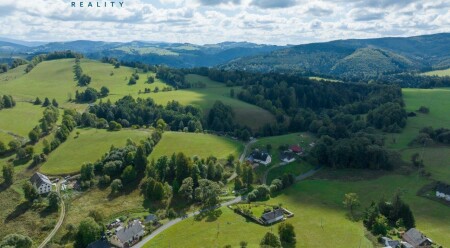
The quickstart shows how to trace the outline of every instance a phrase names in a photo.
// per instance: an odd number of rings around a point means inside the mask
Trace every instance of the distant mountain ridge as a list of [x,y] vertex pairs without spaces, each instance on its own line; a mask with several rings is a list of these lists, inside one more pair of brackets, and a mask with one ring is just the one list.
[[450,33],[445,33],[431,35],[397,38],[355,39],[330,41],[330,42],[306,44],[280,49],[263,55],[240,57],[219,67],[225,69],[241,69],[255,71],[265,71],[312,73],[346,77],[357,76],[366,76],[371,77],[382,74],[411,71],[419,71],[446,68],[450,67]]
[[263,54],[285,47],[270,45],[262,45],[246,42],[224,42],[216,44],[197,45],[188,43],[176,43],[154,42],[139,41],[125,42],[112,42],[81,40],[64,42],[51,42],[37,46],[25,46],[17,43],[27,44],[24,42],[16,42],[18,43],[4,42],[0,39],[0,54],[3,59],[11,61],[11,57],[25,57],[29,58],[38,54],[64,50],[70,50],[82,53],[88,57],[94,59],[99,59],[103,57],[114,57],[126,61],[138,61],[151,64],[165,64],[171,67],[198,67],[205,66],[209,67],[214,66],[228,62],[239,57]]
[[450,33],[440,33],[438,34],[409,37],[393,37],[369,39],[351,39],[291,46],[281,46],[258,44],[247,42],[224,42],[216,44],[199,45],[187,43],[174,43],[147,41],[113,42],[82,40],[63,42],[52,42],[38,45],[14,40],[0,38],[0,61],[11,61],[13,57],[22,57],[29,58],[37,54],[63,50],[71,50],[85,54],[88,58],[97,59],[104,57],[114,57],[124,61],[138,61],[150,64],[164,64],[171,67],[186,68],[206,66],[230,70],[243,70],[265,72],[275,72],[298,73],[309,75],[326,75],[343,79],[356,78],[374,78],[380,75],[407,72],[417,72],[435,69],[445,69],[450,67]]

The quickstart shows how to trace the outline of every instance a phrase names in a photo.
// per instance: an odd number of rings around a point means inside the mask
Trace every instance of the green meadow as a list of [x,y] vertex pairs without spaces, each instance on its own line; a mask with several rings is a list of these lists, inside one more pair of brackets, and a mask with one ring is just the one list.
[[197,133],[169,132],[165,132],[161,140],[154,149],[150,156],[150,159],[157,159],[163,155],[170,156],[174,153],[182,152],[189,157],[198,156],[201,158],[206,158],[211,155],[216,157],[219,159],[225,159],[229,154],[233,154],[237,158],[243,150],[243,143],[224,137],[209,134]]
[[[429,181],[415,174],[410,176],[394,175],[388,175],[375,179],[360,181],[326,180],[322,179],[308,180],[297,183],[270,200],[266,203],[275,205],[280,203],[295,214],[293,218],[286,220],[294,225],[297,237],[297,247],[373,247],[372,243],[365,237],[365,232],[361,221],[355,222],[346,217],[348,212],[344,207],[342,201],[345,193],[356,192],[360,197],[362,204],[360,212],[369,205],[372,200],[377,201],[382,197],[389,199],[398,189],[402,191],[405,201],[409,203],[415,215],[418,228],[425,233],[439,244],[450,244],[450,238],[447,234],[450,230],[450,208],[441,204],[415,195],[416,191]],[[161,247],[169,244],[174,247],[222,247],[229,244],[237,248],[240,241],[247,241],[250,247],[259,247],[259,242],[266,231],[277,231],[277,225],[265,227],[247,220],[243,217],[226,208],[222,208],[218,211],[220,215],[216,220],[214,217],[206,218],[200,221],[189,218],[170,228],[151,241],[147,243],[145,247]]]
[[42,118],[44,109],[40,107],[27,102],[16,102],[16,107],[9,109],[4,109],[0,110],[0,131],[4,133],[12,132],[13,134],[28,138],[28,134],[35,126],[39,124],[39,120]]
[[[83,163],[88,162],[94,162],[102,157],[102,155],[109,151],[111,146],[120,147],[126,144],[127,138],[137,142],[148,137],[151,133],[150,131],[132,130],[123,130],[116,132],[111,132],[101,129],[75,129],[70,135],[67,140],[59,146],[56,150],[51,152],[47,161],[40,167],[40,171],[45,174],[54,175],[73,174],[78,173]],[[76,135],[78,131],[80,135]]]
[[422,73],[423,75],[432,76],[450,76],[450,69],[447,69],[443,70],[436,70],[428,72]]

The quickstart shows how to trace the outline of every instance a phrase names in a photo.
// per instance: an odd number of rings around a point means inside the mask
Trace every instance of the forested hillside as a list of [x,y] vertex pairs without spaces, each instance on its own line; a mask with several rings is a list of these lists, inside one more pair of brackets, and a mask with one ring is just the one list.
[[448,68],[450,64],[450,34],[440,34],[402,38],[391,38],[340,40],[322,43],[316,43],[296,46],[274,51],[268,54],[239,58],[220,67],[226,69],[243,69],[255,71],[262,71],[293,72],[305,74],[323,74],[347,78],[356,77],[368,78],[390,73],[422,71],[433,69]]

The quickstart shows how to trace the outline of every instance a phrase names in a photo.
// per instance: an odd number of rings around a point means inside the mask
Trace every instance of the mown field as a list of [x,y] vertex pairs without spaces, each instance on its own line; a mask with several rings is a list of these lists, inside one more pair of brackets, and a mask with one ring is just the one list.
[[434,76],[450,76],[450,69],[446,69],[444,70],[437,70],[423,73],[423,75]]
[[183,152],[189,157],[198,156],[201,158],[206,158],[211,155],[216,157],[219,159],[225,159],[229,154],[233,154],[237,158],[243,150],[243,143],[227,138],[208,134],[198,133],[169,132],[165,132],[161,140],[150,155],[150,159],[157,159],[163,155],[170,156],[174,153]]
[[58,175],[78,173],[83,163],[88,162],[94,162],[102,157],[102,155],[109,151],[110,147],[113,145],[117,147],[125,146],[127,139],[137,142],[151,135],[151,131],[147,130],[123,130],[116,132],[111,132],[101,129],[75,129],[68,138],[66,142],[62,143],[59,147],[48,156],[48,160],[40,167],[40,171],[45,174],[52,175]]
[[[402,90],[407,112],[412,112],[418,110],[422,106],[428,107],[430,109],[430,113],[426,114],[418,113],[416,117],[408,118],[407,125],[401,134],[392,134],[388,135],[387,143],[391,148],[398,149],[402,149],[407,148],[409,143],[417,136],[420,129],[427,126],[431,126],[435,128],[445,127],[450,128],[450,109],[447,107],[450,102],[450,89],[443,88],[445,89],[404,89]],[[393,143],[393,138],[395,138],[395,143]]]
[[36,106],[30,103],[24,102],[16,102],[16,106],[13,108],[0,110],[0,131],[6,133],[10,132],[14,134],[19,136],[28,138],[28,134],[35,126],[39,124],[39,120],[42,118],[44,109],[39,106]]

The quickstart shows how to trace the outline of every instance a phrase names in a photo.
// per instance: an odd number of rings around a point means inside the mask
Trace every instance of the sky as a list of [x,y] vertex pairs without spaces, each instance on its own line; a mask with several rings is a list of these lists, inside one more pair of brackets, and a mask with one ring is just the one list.
[[124,7],[118,7],[117,0],[110,0],[116,2],[115,7],[110,7],[110,1],[92,1],[94,6],[107,3],[108,7],[86,7],[89,1],[83,1],[84,8],[79,7],[80,1],[75,1],[76,7],[71,7],[71,0],[0,0],[0,37],[30,41],[62,41],[77,40],[128,41],[137,40],[208,44],[229,41],[245,41],[258,43],[284,45],[289,44],[300,44],[350,38],[370,38],[392,36],[411,36],[444,32],[450,32],[450,0],[429,0],[425,1],[411,0],[304,0],[120,0]]

